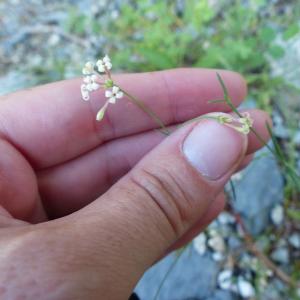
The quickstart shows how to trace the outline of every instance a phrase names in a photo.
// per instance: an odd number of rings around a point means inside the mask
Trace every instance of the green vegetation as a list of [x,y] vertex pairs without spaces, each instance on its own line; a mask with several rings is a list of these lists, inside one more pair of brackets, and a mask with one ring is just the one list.
[[280,7],[266,0],[232,1],[216,1],[214,5],[210,5],[208,0],[194,0],[184,1],[185,5],[180,9],[176,6],[175,1],[155,1],[141,0],[131,5],[125,4],[120,8],[120,12],[117,18],[107,20],[104,24],[97,19],[72,10],[64,28],[74,34],[88,38],[89,33],[98,34],[106,38],[105,49],[98,49],[99,55],[106,51],[110,53],[116,67],[122,70],[131,71],[148,71],[187,66],[202,67],[223,68],[238,71],[246,77],[250,87],[250,93],[258,102],[261,107],[269,109],[270,100],[285,83],[284,78],[270,77],[270,60],[280,58],[284,55],[285,51],[277,41],[278,32],[282,32],[282,39],[287,40],[298,34],[300,29],[296,22],[290,22],[300,17],[300,8],[295,5],[295,9],[292,13],[279,13]]

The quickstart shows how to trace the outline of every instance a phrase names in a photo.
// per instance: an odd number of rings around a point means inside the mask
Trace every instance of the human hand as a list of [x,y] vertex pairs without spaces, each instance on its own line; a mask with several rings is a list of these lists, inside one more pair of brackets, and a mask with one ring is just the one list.
[[[105,100],[100,92],[94,93],[90,102],[82,102],[79,89],[80,80],[69,80],[43,86],[1,97],[0,106],[0,153],[0,203],[2,207],[0,211],[0,299],[127,299],[139,278],[157,260],[172,250],[183,245],[208,225],[224,207],[223,187],[233,173],[251,160],[251,154],[260,148],[261,144],[252,133],[247,136],[212,120],[202,120],[185,125],[167,138],[155,129],[155,122],[135,106],[123,99],[109,109],[104,119],[98,123],[94,116]],[[141,99],[160,116],[166,125],[172,126],[213,111],[228,112],[228,107],[221,103],[208,105],[208,100],[221,99],[223,94],[214,70],[180,69],[153,73],[114,76],[116,82]],[[221,75],[236,107],[246,95],[246,87],[242,78],[236,73],[221,71]],[[251,110],[254,127],[264,139],[268,139],[265,123],[268,117],[263,111]]]

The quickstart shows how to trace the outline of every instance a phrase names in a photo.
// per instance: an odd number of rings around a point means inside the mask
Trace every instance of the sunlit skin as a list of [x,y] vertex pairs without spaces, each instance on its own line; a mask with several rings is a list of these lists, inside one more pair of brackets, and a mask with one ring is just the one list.
[[[183,225],[177,219],[180,232],[173,232],[162,211],[140,191],[131,186],[130,176],[141,166],[159,168],[156,164],[162,156],[165,162],[174,159],[174,169],[180,154],[172,145],[196,125],[190,123],[168,138],[156,130],[157,125],[152,119],[124,97],[106,111],[105,116],[101,122],[96,121],[95,116],[106,100],[104,91],[99,90],[91,94],[88,102],[82,101],[80,91],[81,78],[41,86],[0,97],[0,146],[1,150],[0,165],[0,250],[0,299],[7,299],[105,299],[127,299],[137,281],[152,264],[170,251],[187,243],[210,223],[224,208],[225,200],[221,189],[228,177],[210,186],[183,163],[181,170],[187,170],[187,180],[183,187],[211,200],[199,202],[193,211],[183,204],[186,219]],[[143,100],[148,107],[154,111],[172,131],[177,125],[204,114],[217,111],[230,112],[225,103],[208,104],[209,100],[222,98],[222,90],[216,78],[216,71],[203,69],[177,69],[166,71],[140,74],[114,75],[114,81],[132,94]],[[246,96],[246,84],[240,75],[227,71],[219,71],[224,81],[235,106],[239,105]],[[264,112],[257,110],[247,110],[251,117],[254,129],[267,141],[268,134],[264,123],[270,119]],[[262,146],[253,133],[248,133],[245,154],[235,169],[240,169],[251,161],[252,154]],[[214,197],[205,197],[210,192]]]

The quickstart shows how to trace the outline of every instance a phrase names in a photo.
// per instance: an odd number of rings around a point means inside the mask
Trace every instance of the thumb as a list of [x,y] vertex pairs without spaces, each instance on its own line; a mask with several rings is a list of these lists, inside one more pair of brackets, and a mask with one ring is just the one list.
[[88,224],[88,232],[85,237],[91,245],[97,242],[104,252],[105,260],[111,263],[111,269],[117,268],[118,276],[122,276],[126,283],[127,287],[133,288],[135,282],[143,272],[165,253],[167,249],[187,231],[206,211],[213,200],[220,192],[243,158],[247,147],[247,137],[233,129],[209,119],[205,119],[193,124],[187,125],[176,131],[148,154],[125,176],[120,180],[106,193],[91,205],[80,211],[78,222]]

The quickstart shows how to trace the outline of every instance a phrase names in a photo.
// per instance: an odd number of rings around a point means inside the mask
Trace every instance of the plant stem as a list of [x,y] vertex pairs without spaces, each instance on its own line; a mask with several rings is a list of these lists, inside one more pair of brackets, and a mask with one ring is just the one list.
[[153,299],[153,300],[157,300],[159,296],[159,294],[166,280],[171,272],[174,268],[178,262],[180,258],[183,254],[187,248],[189,246],[186,246],[181,249],[177,251],[181,251],[180,252],[175,259],[167,271],[165,275],[160,283],[160,284],[157,290]]
[[157,115],[156,113],[155,113],[151,110],[140,100],[136,97],[133,96],[127,92],[119,86],[120,90],[128,97],[130,101],[137,105],[141,110],[147,114],[159,125],[160,129],[161,132],[166,135],[170,135],[171,133],[166,127],[163,122]]

